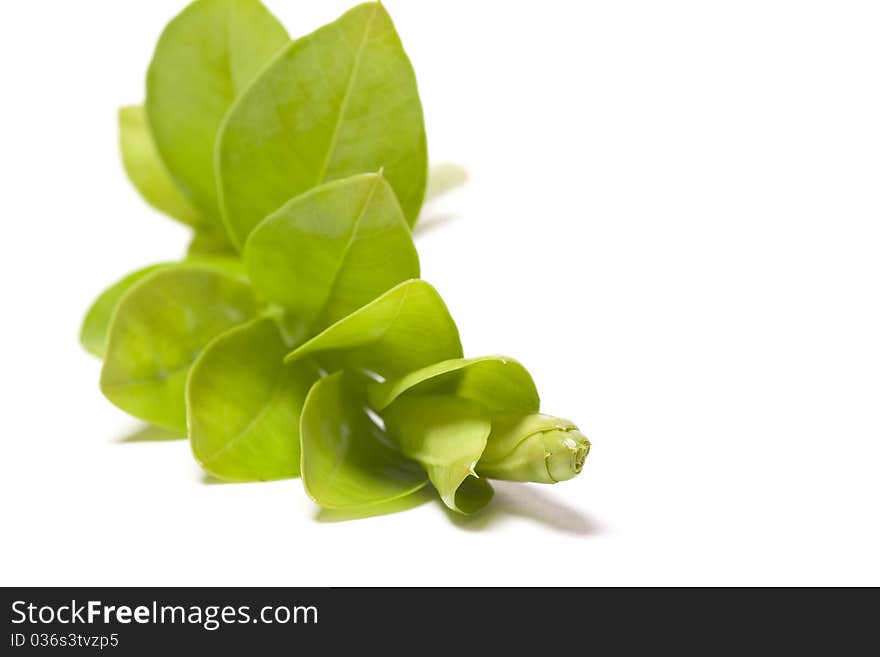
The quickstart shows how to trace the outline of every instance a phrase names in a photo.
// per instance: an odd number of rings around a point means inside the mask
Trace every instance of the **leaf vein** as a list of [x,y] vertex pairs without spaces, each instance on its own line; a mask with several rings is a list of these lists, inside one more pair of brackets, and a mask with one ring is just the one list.
[[355,80],[359,71],[364,48],[369,37],[373,21],[380,5],[376,3],[366,25],[352,65],[350,74],[335,123],[324,161],[315,184],[318,185],[324,182],[329,164],[335,150],[341,125],[348,106],[353,89]]
[[316,320],[320,320],[325,312],[329,304],[337,285],[350,250],[357,239],[360,224],[372,200],[380,181],[380,176],[377,174],[367,194],[364,202],[355,220],[348,240],[343,248],[341,255],[332,275],[326,296],[322,305],[314,316]]
[[221,447],[203,460],[204,465],[208,465],[238,444],[242,439],[248,435],[255,426],[266,417],[279,397],[284,387],[283,385],[285,377],[284,370],[282,370],[274,383],[272,391],[268,396],[265,403],[258,413],[251,418],[245,427],[238,432]]

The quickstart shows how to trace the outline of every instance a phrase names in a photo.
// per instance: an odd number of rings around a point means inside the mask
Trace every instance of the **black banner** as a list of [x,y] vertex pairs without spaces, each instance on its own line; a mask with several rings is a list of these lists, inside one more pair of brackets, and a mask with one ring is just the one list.
[[502,648],[539,654],[586,650],[606,644],[633,651],[650,645],[701,648],[712,653],[720,647],[754,650],[824,645],[839,650],[848,644],[867,648],[875,644],[876,593],[838,590],[580,589],[347,589],[266,588],[11,588],[2,590],[4,629],[2,655],[87,652],[126,655],[188,650],[234,652],[245,654],[290,654],[313,650],[332,655],[355,646],[388,654],[424,652],[425,647],[453,649],[465,654]]

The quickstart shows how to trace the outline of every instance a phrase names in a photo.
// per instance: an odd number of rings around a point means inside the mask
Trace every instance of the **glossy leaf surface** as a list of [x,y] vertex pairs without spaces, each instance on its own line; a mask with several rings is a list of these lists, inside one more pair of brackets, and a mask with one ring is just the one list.
[[186,430],[184,386],[191,365],[209,341],[225,331],[254,317],[258,308],[249,286],[239,278],[205,265],[182,264],[162,268],[146,276],[130,288],[121,298],[111,321],[101,381],[101,389],[110,401],[129,414],[180,433]]
[[263,72],[230,111],[219,138],[217,164],[223,214],[232,239],[240,247],[256,224],[289,200],[321,183],[383,168],[410,224],[414,223],[423,199],[427,172],[426,145],[422,111],[413,70],[387,12],[378,2],[356,6],[336,21],[292,42]]
[[459,499],[458,491],[467,479],[477,477],[476,466],[486,446],[486,442],[491,430],[491,420],[485,408],[474,402],[449,395],[428,395],[401,398],[382,413],[389,434],[399,445],[404,454],[421,464],[446,505],[451,509],[465,513],[474,512],[490,501],[491,495],[481,484],[468,483]]
[[401,282],[419,276],[419,262],[409,229],[392,190],[382,175],[373,173],[360,175],[326,184],[297,197],[258,225],[247,241],[243,254],[248,273],[257,295],[281,306],[315,330],[320,330],[351,313]]
[[479,402],[490,412],[514,412],[529,413],[536,412],[540,405],[537,389],[528,371],[518,361],[502,356],[488,356],[471,359],[453,359],[433,364],[397,379],[380,383],[374,382],[369,385],[369,399],[372,407],[381,411],[403,394],[449,394]]
[[146,111],[157,148],[176,183],[215,226],[220,227],[214,164],[216,138],[221,122],[232,104],[261,68],[289,41],[286,31],[258,0],[195,0],[171,21],[160,36],[147,76]]
[[308,360],[285,366],[282,360],[287,348],[274,319],[260,318],[222,334],[209,344],[193,365],[187,383],[186,393],[189,436],[194,455],[206,471],[218,478],[230,481],[271,480],[299,475],[300,467],[299,419],[307,393],[318,377],[318,370]]
[[197,226],[203,223],[204,219],[200,212],[181,191],[174,182],[156,147],[142,106],[128,106],[120,109],[118,115],[120,149],[124,168],[130,180],[142,197],[153,207],[171,217],[191,226]]
[[382,504],[414,493],[428,483],[425,473],[418,465],[407,459],[389,443],[382,431],[366,414],[363,399],[349,384],[345,375],[341,372],[329,376],[316,383],[307,397],[301,420],[302,465],[301,469],[304,486],[310,497],[322,507],[334,509],[353,508]]
[[430,284],[420,279],[402,283],[375,300],[344,318],[287,355],[288,362],[310,355],[320,355],[321,361],[334,369],[348,368],[368,370],[384,377],[397,377],[438,361],[461,357],[462,349],[457,328],[440,296]]

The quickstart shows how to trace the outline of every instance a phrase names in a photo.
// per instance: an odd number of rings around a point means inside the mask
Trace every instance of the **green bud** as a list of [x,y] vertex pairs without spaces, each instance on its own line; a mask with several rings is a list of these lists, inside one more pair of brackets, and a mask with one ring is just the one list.
[[529,481],[543,483],[555,483],[570,479],[580,473],[590,448],[590,441],[569,421],[541,414],[508,415],[495,418],[486,448],[477,465],[477,472],[482,477],[514,481]]

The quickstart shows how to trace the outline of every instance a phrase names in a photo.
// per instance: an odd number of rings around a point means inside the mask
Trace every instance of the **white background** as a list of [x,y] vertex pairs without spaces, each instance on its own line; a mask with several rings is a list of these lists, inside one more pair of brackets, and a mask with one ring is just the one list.
[[[104,400],[97,388],[99,364],[77,346],[78,323],[95,294],[130,268],[181,254],[187,232],[145,206],[123,177],[116,148],[115,108],[142,99],[142,80],[156,38],[181,1],[0,2],[0,220],[2,224],[2,415],[0,583],[7,585],[303,585],[880,584],[880,414],[880,222],[880,7],[874,1],[584,2],[386,1],[419,75],[433,161],[460,161],[472,174],[467,187],[426,208],[419,242],[424,276],[439,288],[458,321],[468,355],[503,352],[524,361],[539,383],[546,411],[575,419],[595,445],[580,478],[557,486],[500,485],[493,508],[474,519],[452,518],[434,501],[404,513],[344,522],[318,512],[297,482],[216,486],[205,483],[184,442],[126,442],[138,425]],[[347,1],[274,0],[267,2],[294,35],[306,33],[350,7]]]

